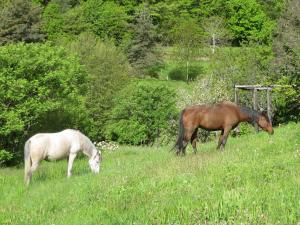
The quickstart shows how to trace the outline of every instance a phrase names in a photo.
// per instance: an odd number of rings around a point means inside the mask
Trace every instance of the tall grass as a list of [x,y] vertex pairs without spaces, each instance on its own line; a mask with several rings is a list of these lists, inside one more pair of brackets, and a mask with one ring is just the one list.
[[26,189],[23,183],[23,168],[8,168],[0,170],[0,224],[295,224],[300,223],[300,124],[290,124],[283,127],[277,128],[273,137],[265,133],[253,134],[236,138],[229,137],[226,148],[223,152],[215,150],[216,143],[199,144],[199,153],[195,156],[189,148],[187,157],[177,157],[166,147],[157,148],[123,147],[118,151],[105,153],[100,175],[94,175],[90,173],[86,158],[75,159],[73,175],[70,179],[66,178],[67,161],[62,161],[54,163],[43,162],[39,170],[35,173],[30,187]]

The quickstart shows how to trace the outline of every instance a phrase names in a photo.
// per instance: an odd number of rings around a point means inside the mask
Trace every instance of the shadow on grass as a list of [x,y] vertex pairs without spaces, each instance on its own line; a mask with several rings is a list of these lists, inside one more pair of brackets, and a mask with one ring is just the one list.
[[[32,178],[32,182],[42,182],[50,180],[56,180],[67,179],[67,174],[68,162],[65,158],[65,160],[53,161],[52,162],[46,161],[41,162],[41,163],[37,170],[33,173]],[[72,175],[70,179],[72,179],[72,177],[77,177],[84,176],[91,173],[91,171],[88,165],[88,161],[84,158],[81,158],[77,160],[75,158],[73,165],[72,171]]]

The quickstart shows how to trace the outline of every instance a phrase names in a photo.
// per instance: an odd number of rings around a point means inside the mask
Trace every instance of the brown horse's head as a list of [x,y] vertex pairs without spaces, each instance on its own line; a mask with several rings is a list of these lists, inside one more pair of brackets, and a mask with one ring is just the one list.
[[261,114],[260,112],[259,118],[258,116],[257,122],[259,126],[260,127],[265,131],[269,133],[270,134],[274,134],[274,129],[273,131],[272,123],[271,123],[269,118],[266,112],[262,112]]

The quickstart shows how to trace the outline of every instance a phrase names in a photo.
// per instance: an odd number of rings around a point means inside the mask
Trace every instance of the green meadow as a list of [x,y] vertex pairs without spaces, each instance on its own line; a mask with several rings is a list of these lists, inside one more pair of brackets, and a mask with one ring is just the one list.
[[27,188],[23,185],[23,168],[8,168],[0,169],[0,224],[143,224],[300,224],[300,124],[289,124],[275,129],[275,134],[271,136],[264,132],[236,137],[229,137],[225,151],[216,150],[216,141],[198,145],[198,154],[194,155],[190,146],[185,157],[176,157],[174,153],[169,151],[171,147],[121,147],[115,152],[104,152],[100,175],[94,175],[90,173],[86,157],[80,157],[74,161],[73,175],[70,179],[66,178],[67,161],[63,160],[58,162],[43,162],[38,170],[33,176],[32,184]]

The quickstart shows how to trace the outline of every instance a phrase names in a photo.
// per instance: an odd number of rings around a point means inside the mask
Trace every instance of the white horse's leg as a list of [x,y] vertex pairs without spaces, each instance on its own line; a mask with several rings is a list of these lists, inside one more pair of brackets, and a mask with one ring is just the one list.
[[77,155],[76,153],[70,153],[69,155],[68,166],[67,177],[69,178],[71,176],[71,172],[73,164],[73,162]]
[[31,168],[30,169],[27,174],[26,179],[26,185],[29,185],[33,172],[38,168],[39,164],[39,162],[32,162]]
[[25,178],[25,182],[28,187],[29,184],[32,176],[31,167],[27,173],[26,171]]

